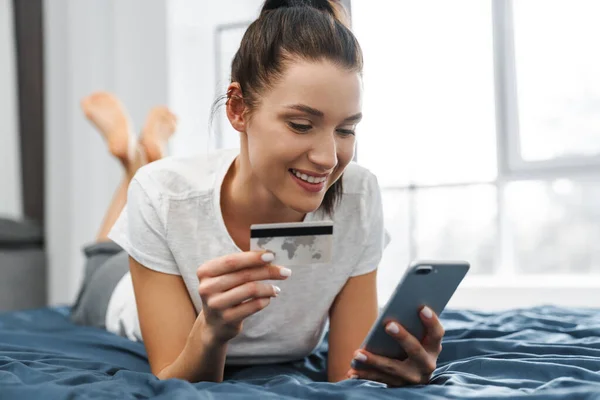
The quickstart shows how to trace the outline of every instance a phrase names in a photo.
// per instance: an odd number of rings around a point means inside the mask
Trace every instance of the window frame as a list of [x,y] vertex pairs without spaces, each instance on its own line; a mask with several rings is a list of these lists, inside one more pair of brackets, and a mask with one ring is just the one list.
[[600,167],[600,155],[592,156],[582,156],[560,157],[554,159],[529,161],[522,158],[520,144],[520,133],[518,99],[518,85],[515,46],[514,23],[513,0],[492,0],[492,7],[494,46],[494,56],[496,75],[496,107],[500,109],[497,120],[503,139],[504,158],[506,162],[504,171],[509,174],[530,173],[541,175],[564,175],[584,173],[591,169]]
[[[492,23],[494,82],[495,120],[496,124],[497,178],[492,180],[430,184],[382,185],[382,191],[405,191],[408,198],[409,216],[409,259],[413,259],[416,254],[415,227],[416,219],[414,201],[418,191],[434,188],[465,187],[476,185],[494,185],[497,190],[497,224],[499,245],[497,269],[490,275],[471,277],[465,280],[465,285],[473,291],[482,294],[490,287],[501,288],[516,288],[524,290],[516,294],[517,298],[527,299],[529,289],[540,292],[541,298],[550,298],[555,291],[564,287],[565,292],[574,288],[597,291],[600,286],[600,282],[590,282],[588,275],[580,276],[557,274],[547,274],[541,283],[538,275],[531,275],[520,273],[516,270],[510,240],[510,233],[504,196],[506,186],[514,181],[535,180],[550,182],[562,178],[573,179],[589,177],[600,177],[600,156],[592,157],[567,157],[541,161],[526,161],[521,157],[518,106],[517,77],[516,71],[513,20],[513,7],[512,0],[490,0],[492,7]],[[464,304],[460,301],[454,304],[461,306]],[[528,296],[536,296],[533,292]]]

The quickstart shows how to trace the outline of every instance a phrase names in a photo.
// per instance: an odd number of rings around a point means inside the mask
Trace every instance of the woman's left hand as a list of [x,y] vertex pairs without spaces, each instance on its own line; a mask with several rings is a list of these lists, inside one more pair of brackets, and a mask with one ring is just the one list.
[[419,314],[426,330],[424,339],[420,342],[403,328],[399,323],[391,321],[386,324],[386,332],[397,340],[402,346],[408,357],[404,360],[391,359],[370,353],[363,349],[357,350],[354,356],[356,360],[368,365],[369,369],[350,369],[347,374],[348,378],[355,379],[366,379],[381,382],[391,386],[401,386],[417,384],[427,384],[436,367],[437,359],[442,349],[441,343],[445,332],[437,316],[430,308],[424,307]]

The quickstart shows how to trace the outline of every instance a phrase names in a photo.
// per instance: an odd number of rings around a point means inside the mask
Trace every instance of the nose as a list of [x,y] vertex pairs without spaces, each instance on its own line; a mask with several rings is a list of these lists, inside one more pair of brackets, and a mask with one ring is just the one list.
[[337,146],[335,137],[335,133],[331,133],[327,132],[315,138],[314,144],[308,154],[309,161],[310,161],[324,171],[331,171],[338,165]]

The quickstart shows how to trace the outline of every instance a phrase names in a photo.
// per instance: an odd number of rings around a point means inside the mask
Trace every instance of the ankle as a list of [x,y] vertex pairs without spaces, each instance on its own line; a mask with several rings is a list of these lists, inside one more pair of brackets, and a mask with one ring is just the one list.
[[133,151],[132,157],[127,164],[128,165],[124,165],[127,176],[132,179],[140,168],[148,163],[147,158],[143,149],[140,145],[136,145]]

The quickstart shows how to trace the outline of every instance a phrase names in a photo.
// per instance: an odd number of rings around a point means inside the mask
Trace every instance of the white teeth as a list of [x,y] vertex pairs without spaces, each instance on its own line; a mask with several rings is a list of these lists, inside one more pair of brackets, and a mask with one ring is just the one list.
[[316,177],[301,173],[293,169],[292,168],[292,173],[298,178],[310,183],[318,184],[326,181],[328,177]]

